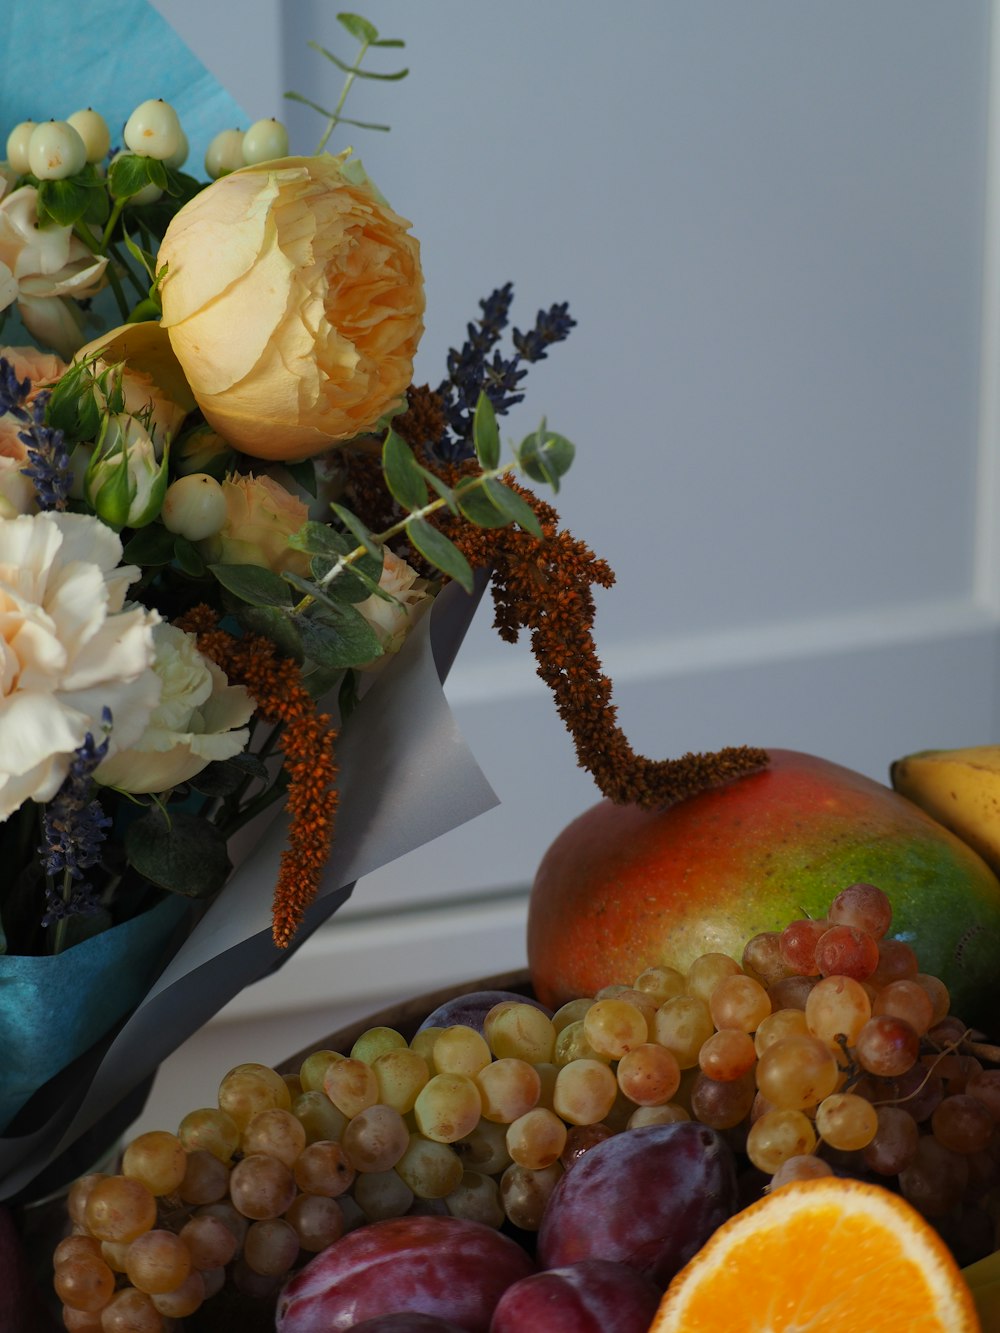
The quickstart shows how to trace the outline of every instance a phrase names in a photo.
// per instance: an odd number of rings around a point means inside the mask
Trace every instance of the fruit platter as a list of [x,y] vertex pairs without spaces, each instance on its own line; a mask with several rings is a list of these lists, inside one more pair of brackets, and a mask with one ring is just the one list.
[[[564,527],[553,503],[576,451],[545,419],[505,453],[499,421],[524,398],[522,381],[576,326],[563,300],[512,327],[512,281],[486,295],[437,385],[414,382],[426,310],[420,243],[349,148],[327,150],[333,131],[388,128],[342,115],[347,93],[367,79],[397,83],[409,70],[370,65],[404,46],[359,14],[339,13],[341,52],[309,44],[347,79],[333,110],[289,92],[325,122],[316,152],[298,156],[276,116],[220,130],[220,109],[238,111],[172,46],[157,73],[176,89],[122,104],[145,60],[124,58],[97,105],[69,108],[70,69],[44,83],[55,105],[10,118],[0,180],[0,1028],[0,1333],[938,1333],[1000,1333],[1000,745],[913,752],[886,763],[886,782],[803,751],[743,744],[649,760],[627,740],[596,647],[594,590],[614,583],[611,567]],[[132,1131],[159,1063],[243,990],[285,965],[367,875],[487,809],[492,794],[453,724],[441,687],[479,601],[488,597],[501,640],[525,638],[575,751],[602,798],[561,828],[533,869],[521,967],[408,998],[268,1063],[235,1059],[213,1071],[214,1094],[173,1123]]]
[[[992,1329],[1000,1316],[1000,1051],[983,1027],[997,1010],[1000,883],[969,843],[986,835],[975,798],[952,803],[966,842],[923,811],[918,756],[895,767],[910,797],[813,756],[775,751],[768,768],[652,814],[601,802],[558,835],[538,870],[529,913],[529,970],[483,979],[379,1012],[272,1067],[251,1063],[220,1071],[217,1103],[128,1142],[116,1171],[85,1174],[68,1192],[69,1234],[55,1247],[54,1281],[68,1329],[255,1328],[300,1333],[339,1329],[488,1333],[859,1328],[890,1281],[897,1293],[879,1328]],[[963,765],[971,794],[993,780],[994,750],[926,756],[932,791],[941,764]],[[609,938],[605,920],[611,906],[644,914]],[[791,783],[798,831],[777,837]],[[741,1291],[752,1285],[755,1309],[738,1315]]]

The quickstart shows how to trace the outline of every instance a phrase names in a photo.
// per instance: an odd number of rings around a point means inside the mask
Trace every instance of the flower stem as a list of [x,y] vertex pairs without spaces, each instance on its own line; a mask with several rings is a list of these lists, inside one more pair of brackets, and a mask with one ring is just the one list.
[[340,119],[340,113],[345,103],[348,94],[356,78],[356,72],[360,67],[370,43],[364,39],[351,70],[347,75],[339,98],[330,117],[316,150],[317,155],[323,151],[333,130]]

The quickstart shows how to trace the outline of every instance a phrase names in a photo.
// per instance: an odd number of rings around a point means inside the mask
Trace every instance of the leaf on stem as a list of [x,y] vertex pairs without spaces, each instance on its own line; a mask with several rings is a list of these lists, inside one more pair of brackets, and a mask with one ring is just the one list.
[[422,471],[411,448],[394,430],[390,429],[383,444],[382,461],[386,483],[391,493],[401,506],[409,512],[422,508],[427,505],[429,498],[427,486],[422,475]]
[[473,590],[473,573],[468,561],[455,545],[442,533],[422,519],[412,519],[406,523],[407,534],[414,547],[434,566],[452,578],[471,594]]
[[237,564],[212,564],[209,568],[218,581],[229,591],[246,603],[260,607],[286,607],[290,605],[291,595],[285,580],[280,576],[267,569],[251,565]]
[[129,827],[125,836],[125,850],[130,863],[140,875],[162,888],[188,897],[205,898],[217,892],[225,883],[231,868],[225,841],[220,831],[202,817],[180,810],[171,811],[169,817],[156,807],[137,819]]
[[495,411],[492,403],[485,392],[480,391],[473,417],[473,442],[476,455],[483,470],[493,470],[498,467],[501,453],[501,446]]

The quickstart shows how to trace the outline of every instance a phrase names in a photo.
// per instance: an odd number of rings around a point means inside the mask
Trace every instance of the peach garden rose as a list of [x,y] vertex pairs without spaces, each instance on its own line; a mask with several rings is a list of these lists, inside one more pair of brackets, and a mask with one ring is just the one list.
[[293,157],[238,170],[214,182],[183,207],[168,226],[156,263],[168,269],[160,287],[164,326],[204,416],[225,439],[248,455],[271,460],[300,460],[374,427],[380,419],[400,406],[411,380],[413,358],[423,327],[424,298],[418,243],[408,234],[408,224],[393,211],[346,155]]

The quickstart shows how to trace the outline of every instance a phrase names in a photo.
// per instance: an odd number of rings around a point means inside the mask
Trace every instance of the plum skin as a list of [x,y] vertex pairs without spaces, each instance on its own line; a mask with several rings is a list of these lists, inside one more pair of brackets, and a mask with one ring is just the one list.
[[597,1143],[560,1179],[548,1203],[538,1236],[537,1255],[542,1269],[560,1268],[597,1257],[628,1264],[663,1288],[738,1206],[734,1156],[717,1131],[693,1121],[670,1124],[639,1127]]
[[490,1326],[490,1333],[601,1333],[646,1333],[660,1304],[661,1292],[654,1282],[627,1265],[603,1259],[590,1259],[567,1267],[546,1270],[522,1279],[507,1288],[496,1307]]

